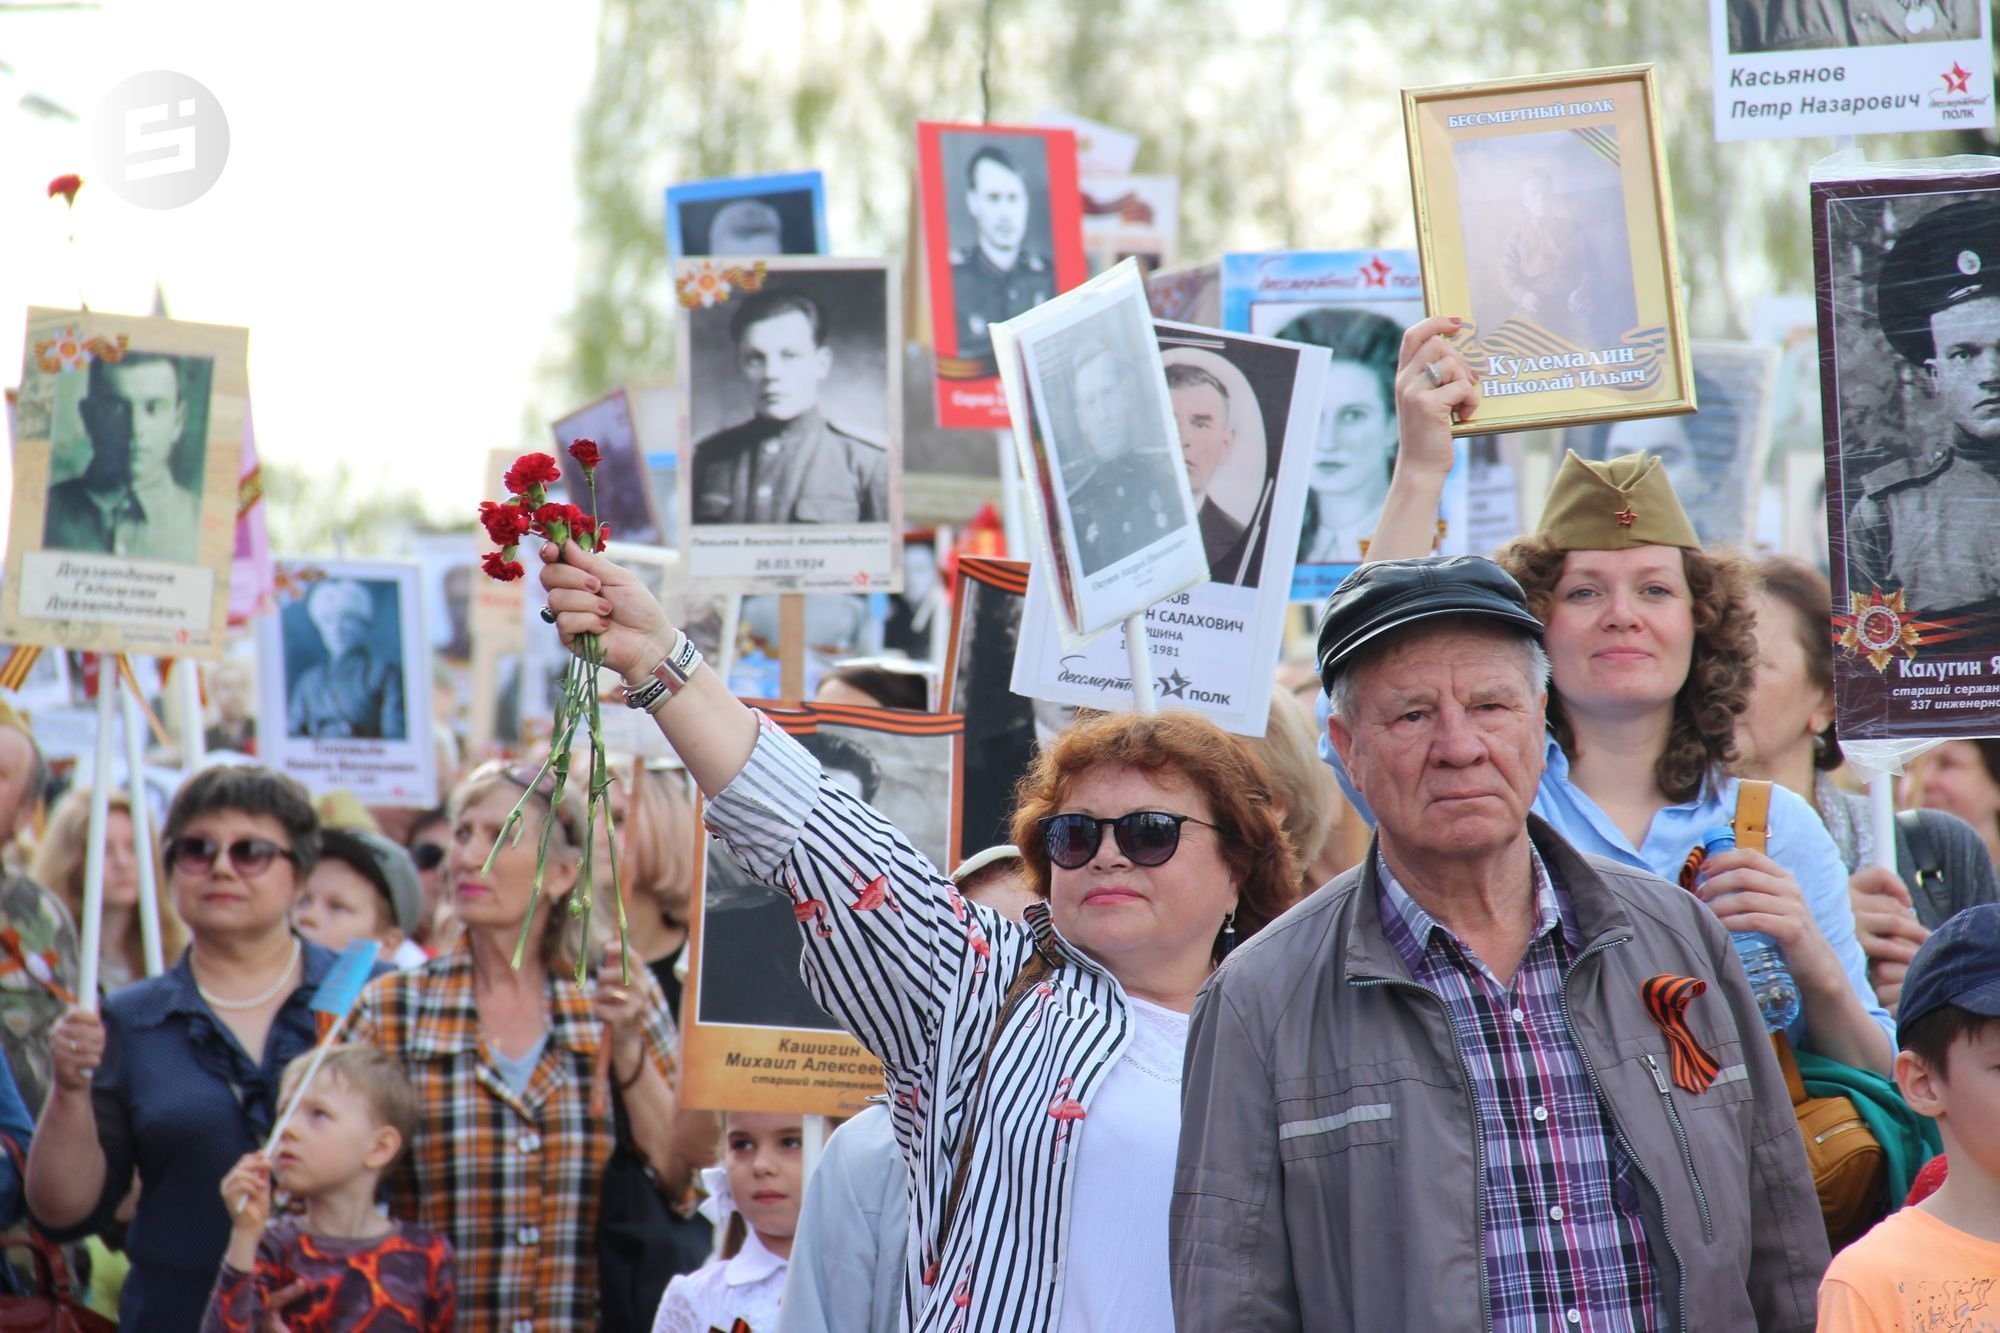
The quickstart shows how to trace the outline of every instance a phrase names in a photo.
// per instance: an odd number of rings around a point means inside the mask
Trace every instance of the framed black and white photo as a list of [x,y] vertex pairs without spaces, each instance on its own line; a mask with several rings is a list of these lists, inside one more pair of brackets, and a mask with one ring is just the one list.
[[[652,546],[664,544],[666,528],[654,506],[654,492],[644,451],[635,427],[633,406],[626,390],[620,388],[553,422],[554,452],[564,476],[550,488],[550,498],[576,504],[611,528],[614,540]],[[593,471],[593,486],[584,486],[581,468],[568,459],[569,444],[580,437],[597,443],[601,459]]]
[[1692,411],[1695,406],[1674,239],[1669,182],[1652,66],[1633,66],[1404,91],[1403,101],[1426,311],[1467,320],[1455,342],[1482,379],[1478,413],[1454,427],[1457,434],[1480,434]]
[[1163,364],[1138,266],[1130,260],[1012,321],[994,326],[995,343],[1022,461],[1038,517],[1037,531],[1053,565],[1066,642],[1090,635],[1207,579],[1208,569]]
[[422,612],[422,566],[412,563],[277,561],[277,612],[258,621],[259,696],[259,759],[298,779],[316,793],[347,790],[364,804],[428,808],[438,800],[432,736],[432,692]]
[[701,181],[668,187],[664,200],[669,258],[674,261],[687,257],[758,257],[780,255],[819,255],[827,253],[823,179],[819,170]]
[[[806,904],[751,879],[705,832],[698,834],[697,882],[690,926],[688,1000],[682,1006],[684,1102],[695,1107],[851,1114],[882,1088],[879,1068],[865,1049],[817,1005],[800,976],[801,933],[821,928]],[[948,869],[958,851],[959,717],[827,704],[795,708],[759,703],[772,724],[792,735],[817,758],[829,780],[876,807],[935,865]],[[877,866],[847,866],[856,899],[880,890]],[[824,1061],[805,1070],[794,1057],[803,1049]],[[759,1071],[787,1071],[786,1078],[760,1077]]]
[[1831,578],[1834,594],[1836,715],[1843,745],[2000,734],[2000,509],[2000,207],[2000,170],[1884,169],[1863,164],[1847,173],[1812,182]]
[[770,592],[889,590],[900,584],[900,338],[895,273],[884,260],[774,259],[745,268],[719,268],[709,261],[684,261],[677,281],[682,331],[679,395],[689,441],[678,478],[686,576],[715,591]]
[[238,478],[247,418],[247,331],[157,319],[31,308],[28,319],[22,385],[16,406],[13,493],[4,582],[0,584],[0,641],[214,659],[224,648],[238,511]]
[[[1207,574],[1206,581],[1153,605],[1145,614],[1159,702],[1191,709],[1242,735],[1262,736],[1290,598],[1295,539],[1307,500],[1306,476],[1313,460],[1330,353],[1320,347],[1163,322],[1154,325],[1176,424],[1184,475],[1193,497]],[[1074,705],[1113,708],[1128,706],[1133,693],[1122,630],[1079,644],[1062,642],[1048,580],[1037,571],[1031,583],[1011,685],[1020,694]]]

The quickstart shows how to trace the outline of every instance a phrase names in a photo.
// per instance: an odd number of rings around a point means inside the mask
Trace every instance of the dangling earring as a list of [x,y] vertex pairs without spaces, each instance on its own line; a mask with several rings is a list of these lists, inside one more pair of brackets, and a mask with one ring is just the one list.
[[1234,923],[1234,914],[1233,910],[1226,915],[1221,929],[1220,940],[1218,948],[1218,959],[1226,958],[1238,943]]

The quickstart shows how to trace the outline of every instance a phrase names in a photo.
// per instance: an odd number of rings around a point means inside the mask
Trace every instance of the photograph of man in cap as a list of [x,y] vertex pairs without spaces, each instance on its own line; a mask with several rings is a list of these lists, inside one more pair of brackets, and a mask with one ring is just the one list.
[[737,303],[727,326],[737,369],[750,388],[754,416],[702,439],[695,447],[691,473],[691,517],[694,524],[847,524],[888,522],[890,513],[888,453],[884,445],[834,425],[821,410],[821,394],[836,365],[822,304],[797,286],[768,286]]
[[823,187],[817,171],[687,182],[670,186],[665,194],[669,257],[750,257],[823,254]]
[[[43,548],[184,562],[195,561],[200,537],[201,496],[198,482],[206,449],[199,429],[191,431],[190,370],[177,355],[133,351],[115,362],[100,356],[90,361],[86,394],[77,406],[89,444],[89,460],[82,473],[48,489]],[[205,422],[206,404],[197,415]]]
[[1976,39],[1980,34],[1980,0],[1790,0],[1727,0],[1728,51],[1733,55],[1820,50]]
[[1909,456],[1876,468],[1862,477],[1846,526],[1847,584],[1853,594],[1904,592],[1904,604],[1915,618],[1936,621],[1986,609],[2000,599],[2000,198],[1990,194],[1943,205],[1919,219],[1896,242],[1883,261],[1876,289],[1882,338],[1912,367],[1938,410],[1940,429]]
[[[376,601],[367,584],[353,579],[329,579],[312,584],[303,599],[303,610],[324,649],[322,654],[293,678],[287,693],[287,734],[298,739],[401,739],[407,734],[402,662],[379,655],[373,643],[378,619]],[[398,624],[393,604],[380,621],[393,636]],[[285,612],[296,617],[296,605]]]
[[993,355],[988,325],[1009,320],[1055,295],[1055,275],[1049,255],[1028,243],[1032,231],[1046,231],[1046,201],[1030,186],[1028,174],[1013,154],[1041,151],[1040,141],[1023,140],[1016,146],[1011,140],[1006,148],[992,142],[981,143],[971,154],[965,168],[964,213],[975,235],[961,242],[959,211],[952,210],[953,247],[950,261],[958,357],[975,360]]

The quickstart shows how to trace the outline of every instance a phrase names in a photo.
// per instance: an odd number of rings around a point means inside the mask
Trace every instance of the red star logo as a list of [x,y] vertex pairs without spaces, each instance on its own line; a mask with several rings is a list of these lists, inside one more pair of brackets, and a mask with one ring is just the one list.
[[1638,516],[1635,510],[1628,504],[1625,508],[1614,515],[1616,521],[1619,527],[1628,528],[1632,526]]
[[1364,280],[1364,286],[1372,288],[1386,288],[1387,279],[1392,270],[1377,256],[1359,270]]
[[1963,68],[1955,60],[1952,69],[1942,76],[1948,92],[1969,93],[1968,82],[1972,72]]

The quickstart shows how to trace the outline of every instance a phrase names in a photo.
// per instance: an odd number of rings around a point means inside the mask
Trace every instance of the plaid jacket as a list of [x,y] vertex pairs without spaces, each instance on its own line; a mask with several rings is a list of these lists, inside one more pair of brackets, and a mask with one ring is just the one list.
[[[393,1212],[448,1237],[455,1249],[460,1333],[550,1333],[597,1328],[596,1232],[600,1177],[614,1146],[611,1116],[591,1117],[587,1103],[602,1030],[593,1008],[594,984],[578,989],[567,976],[551,976],[549,1037],[524,1096],[509,1090],[479,1032],[470,949],[464,943],[418,970],[382,976],[366,989],[352,1020],[353,1040],[370,1042],[401,1057],[422,1098],[423,1123],[410,1152],[391,1177]],[[671,1081],[676,1044],[656,982],[639,967],[633,979],[648,992],[648,1056]]]

